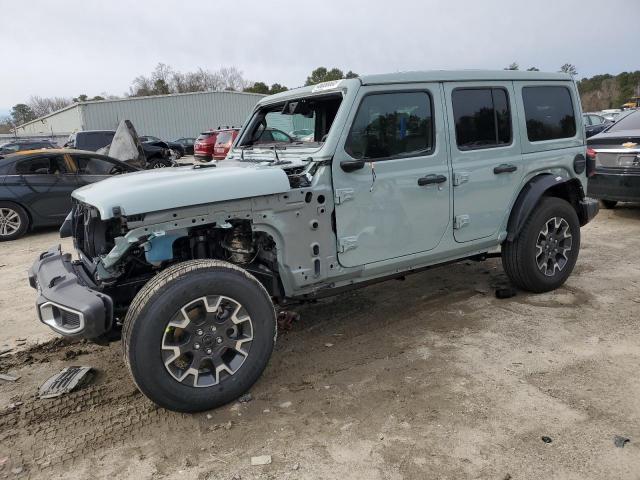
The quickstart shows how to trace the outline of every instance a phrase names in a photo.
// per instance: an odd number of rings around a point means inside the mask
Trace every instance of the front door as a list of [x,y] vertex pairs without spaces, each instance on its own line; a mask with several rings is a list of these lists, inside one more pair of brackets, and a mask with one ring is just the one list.
[[450,131],[451,156],[453,171],[454,238],[460,243],[488,237],[498,233],[517,189],[520,185],[524,172],[520,137],[513,134],[517,118],[513,84],[509,82],[474,82],[446,83],[444,88],[448,107],[448,123]]
[[352,267],[428,251],[435,248],[441,240],[450,222],[450,170],[445,139],[444,118],[440,85],[435,83],[407,85],[361,87],[344,130],[332,163],[333,180],[336,199],[336,229],[340,264],[346,267]]

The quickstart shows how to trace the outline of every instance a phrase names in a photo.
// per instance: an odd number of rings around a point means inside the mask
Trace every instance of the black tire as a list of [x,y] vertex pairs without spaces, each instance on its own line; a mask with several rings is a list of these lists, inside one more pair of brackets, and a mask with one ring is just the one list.
[[616,206],[618,202],[618,201],[613,200],[609,200],[601,199],[600,202],[605,209],[614,209]]
[[12,202],[0,201],[0,242],[15,240],[23,236],[28,231],[30,223],[29,217],[25,210],[19,205]]
[[170,160],[162,158],[154,158],[148,161],[147,169],[152,169],[170,167],[172,164]]
[[[513,284],[523,290],[538,293],[554,290],[562,285],[572,272],[578,257],[580,245],[580,225],[577,215],[573,206],[563,199],[552,197],[543,197],[527,220],[522,230],[516,239],[511,242],[505,242],[502,247],[502,261],[504,269]],[[563,246],[568,246],[568,240],[561,234],[556,235],[551,232],[549,243],[551,256],[550,263],[544,262],[547,241],[542,233],[546,225],[554,218],[563,220],[569,227],[564,229],[565,224],[560,221],[562,232],[567,231],[570,236],[570,249],[565,252]],[[554,240],[558,242],[555,246],[556,251],[560,250],[561,254],[554,254]],[[552,271],[549,275],[549,265],[552,265]],[[538,249],[538,243],[545,244]],[[557,258],[562,259],[554,263]],[[538,261],[543,264],[540,267]]]
[[[124,323],[122,337],[124,358],[133,379],[140,391],[157,404],[170,410],[182,412],[195,412],[212,409],[232,401],[244,393],[257,381],[267,364],[274,346],[277,330],[275,311],[269,294],[259,281],[244,270],[232,264],[216,260],[192,260],[171,266],[157,275],[142,288],[131,304]],[[192,384],[182,383],[170,372],[163,359],[165,336],[171,319],[179,316],[182,308],[203,297],[221,297],[229,297],[244,307],[244,311],[250,317],[252,338],[247,355],[233,374],[216,374],[218,382],[209,386],[194,386],[200,375],[186,378],[193,378]]]

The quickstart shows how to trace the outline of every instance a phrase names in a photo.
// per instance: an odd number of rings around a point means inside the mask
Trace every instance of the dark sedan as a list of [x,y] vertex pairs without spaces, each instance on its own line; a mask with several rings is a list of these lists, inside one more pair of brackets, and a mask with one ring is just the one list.
[[7,155],[9,154],[27,150],[40,149],[57,148],[57,146],[51,141],[47,139],[41,140],[35,139],[18,139],[13,141],[0,145],[0,155]]
[[613,122],[600,115],[592,113],[584,113],[583,118],[585,127],[586,137],[588,138],[592,136],[601,132],[611,125]]
[[193,155],[194,153],[194,146],[196,139],[194,138],[180,138],[172,142],[182,145],[184,149],[185,155]]
[[72,207],[71,192],[79,187],[102,180],[112,175],[133,172],[138,169],[115,159],[89,151],[53,149],[14,153],[0,158],[0,241],[14,240],[22,236],[32,227],[61,225]]
[[628,114],[602,132],[592,137],[587,140],[587,154],[590,160],[595,162],[595,173],[588,179],[588,195],[599,199],[605,208],[614,208],[619,201],[626,202],[640,202],[640,111],[635,111]]

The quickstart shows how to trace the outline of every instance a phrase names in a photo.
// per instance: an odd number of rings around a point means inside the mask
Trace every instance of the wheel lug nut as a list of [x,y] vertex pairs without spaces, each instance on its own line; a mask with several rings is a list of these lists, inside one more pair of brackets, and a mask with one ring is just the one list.
[[198,350],[199,348],[200,350],[200,345],[199,343],[195,343],[194,345],[194,349]]
[[211,329],[214,333],[216,331],[216,327],[214,324],[212,327],[211,325]]
[[196,332],[197,335],[199,336],[203,335],[203,331],[200,329],[199,328]]
[[207,349],[206,352],[209,356],[212,352],[212,349]]
[[217,337],[216,339],[216,343],[219,344],[221,344],[223,341],[222,337]]

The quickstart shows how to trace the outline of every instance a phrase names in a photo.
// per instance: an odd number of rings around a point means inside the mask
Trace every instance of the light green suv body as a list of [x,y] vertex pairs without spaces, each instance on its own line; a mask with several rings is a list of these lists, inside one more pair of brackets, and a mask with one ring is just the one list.
[[[531,72],[436,71],[367,76],[292,90],[261,99],[227,156],[213,168],[168,169],[122,176],[73,192],[77,203],[66,227],[80,252],[83,283],[101,300],[90,307],[71,289],[42,288],[56,271],[69,271],[62,255],[52,250],[35,262],[30,279],[42,289],[38,304],[42,320],[61,333],[101,338],[124,325],[125,350],[132,373],[142,391],[160,404],[176,410],[199,410],[224,403],[248,388],[263,369],[272,345],[258,326],[275,327],[275,318],[261,302],[264,297],[281,301],[313,299],[456,260],[502,254],[504,267],[516,286],[532,291],[546,291],[561,285],[572,271],[579,250],[580,228],[597,213],[597,204],[584,196],[588,169],[580,102],[574,81],[566,74]],[[201,302],[200,312],[220,311],[227,300],[235,306],[234,325],[250,322],[251,328],[233,327],[215,341],[249,342],[259,353],[229,346],[243,360],[210,360],[210,368],[193,365],[208,334],[200,328],[186,334],[192,353],[189,368],[174,365],[181,350],[166,340],[167,332],[209,321],[175,320],[175,308],[186,318],[191,304]],[[136,358],[135,350],[146,351],[151,328],[165,332],[160,349],[169,378],[146,379],[144,371],[153,367],[153,351]],[[50,305],[81,315],[85,327],[70,333]],[[177,287],[198,275],[212,282],[193,298]],[[300,142],[279,133],[305,129],[314,131],[313,137]],[[256,363],[248,375],[240,376],[245,360]],[[221,389],[227,377],[239,382],[233,389]]]

